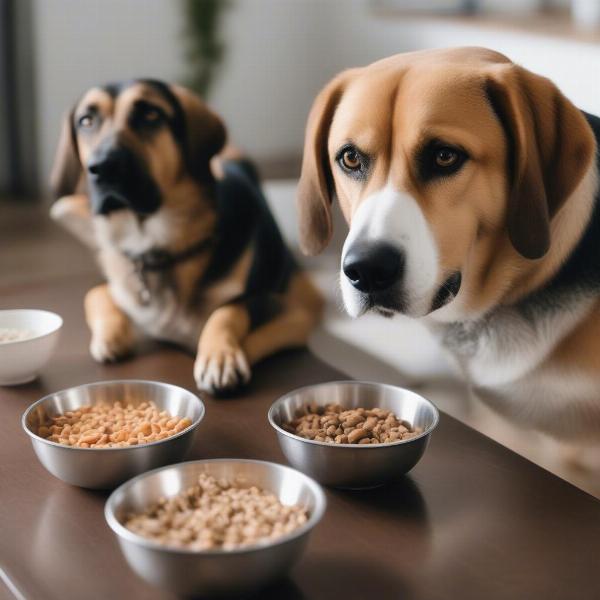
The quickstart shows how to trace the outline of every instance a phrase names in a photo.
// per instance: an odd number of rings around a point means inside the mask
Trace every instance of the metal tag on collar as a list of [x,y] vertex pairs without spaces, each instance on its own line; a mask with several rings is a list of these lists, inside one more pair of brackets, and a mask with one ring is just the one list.
[[147,279],[147,275],[144,267],[144,263],[142,259],[138,259],[133,261],[134,265],[134,272],[138,280],[139,286],[138,294],[138,298],[139,302],[143,305],[148,305],[151,300],[151,294],[148,283]]
[[145,281],[143,281],[142,284],[141,289],[140,289],[138,294],[140,303],[145,306],[146,306],[150,303],[151,299],[151,293],[148,287],[147,286]]

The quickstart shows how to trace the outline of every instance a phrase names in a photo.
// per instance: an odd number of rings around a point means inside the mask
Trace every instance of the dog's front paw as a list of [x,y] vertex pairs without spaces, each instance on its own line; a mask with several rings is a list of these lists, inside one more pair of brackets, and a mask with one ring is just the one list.
[[199,389],[213,393],[220,393],[232,391],[249,381],[251,376],[251,371],[245,355],[241,347],[236,342],[223,341],[208,348],[200,348],[194,367],[194,375],[196,383]]
[[126,319],[104,319],[94,324],[90,346],[90,353],[95,360],[102,363],[114,362],[132,353],[135,342],[135,338],[132,326]]

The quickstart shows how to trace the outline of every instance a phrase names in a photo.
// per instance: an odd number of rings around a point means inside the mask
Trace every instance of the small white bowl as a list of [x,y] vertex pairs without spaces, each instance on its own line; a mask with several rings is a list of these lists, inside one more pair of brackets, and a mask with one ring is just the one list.
[[17,309],[13,310],[0,310],[0,331],[7,329],[26,330],[30,335],[24,339],[4,342],[0,341],[0,385],[16,385],[26,383],[36,378],[39,372],[48,361],[56,345],[63,322],[62,318],[58,315],[49,311],[33,309]]

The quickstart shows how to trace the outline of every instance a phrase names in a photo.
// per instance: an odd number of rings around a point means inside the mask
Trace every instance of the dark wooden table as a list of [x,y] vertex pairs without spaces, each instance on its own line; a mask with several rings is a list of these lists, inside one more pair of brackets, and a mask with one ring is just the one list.
[[[327,491],[328,511],[312,538],[304,558],[286,579],[258,596],[263,599],[425,599],[600,599],[600,502],[449,417],[444,415],[425,456],[409,476],[391,487],[364,492]],[[79,247],[44,224],[29,220],[28,238],[17,235],[12,225],[0,223],[0,254],[9,251],[0,261],[0,307],[41,307],[62,313],[66,322],[58,351],[37,382],[21,387],[0,388],[0,562],[4,583],[0,583],[0,597],[51,600],[159,599],[171,597],[142,583],[128,568],[102,515],[106,494],[71,487],[52,477],[38,462],[20,425],[20,416],[30,403],[47,393],[81,383],[110,378],[146,378],[170,382],[194,390],[191,357],[173,348],[156,346],[130,361],[112,366],[97,366],[87,353],[88,334],[83,321],[82,302],[84,291],[99,279],[92,266],[83,259]],[[207,412],[189,459],[209,457],[246,457],[285,462],[265,415],[272,400],[293,387],[343,376],[302,350],[277,355],[257,368],[250,390],[239,398],[218,401],[204,395]],[[77,270],[71,274],[68,268],[76,262]],[[37,247],[42,266],[35,260]]]

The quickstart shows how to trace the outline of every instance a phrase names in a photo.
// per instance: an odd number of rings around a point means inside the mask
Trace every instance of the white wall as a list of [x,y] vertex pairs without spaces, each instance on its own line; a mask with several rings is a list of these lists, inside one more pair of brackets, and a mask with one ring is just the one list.
[[[211,102],[225,118],[233,139],[256,157],[283,157],[298,153],[302,144],[305,119],[315,94],[328,79],[343,68],[365,64],[382,57],[406,50],[457,45],[484,45],[500,50],[527,67],[551,77],[582,108],[600,114],[600,93],[598,86],[599,45],[560,41],[530,34],[477,28],[438,21],[408,21],[378,18],[369,11],[368,0],[234,0],[224,24],[227,41],[226,59]],[[185,73],[181,4],[176,0],[34,0],[37,115],[41,180],[47,180],[59,129],[60,116],[86,88],[100,82],[145,76],[179,81]]]
[[[395,17],[384,18],[371,13],[368,9],[368,0],[344,0],[345,9],[338,17],[334,31],[333,43],[339,50],[336,54],[336,71],[351,66],[363,65],[383,57],[405,51],[453,46],[485,46],[504,53],[514,61],[529,69],[549,77],[556,82],[565,94],[584,110],[600,115],[600,44],[549,37],[523,31],[512,31],[501,25],[497,30],[490,26],[479,27],[450,20],[421,18],[408,20]],[[334,0],[332,5],[339,3]]]
[[323,0],[239,0],[225,22],[225,35],[228,40],[228,54],[211,101],[223,115],[236,142],[259,157],[296,155],[302,143],[307,114],[313,99],[326,80],[335,73],[336,66],[330,55],[328,44],[328,21],[325,17],[330,9]]

